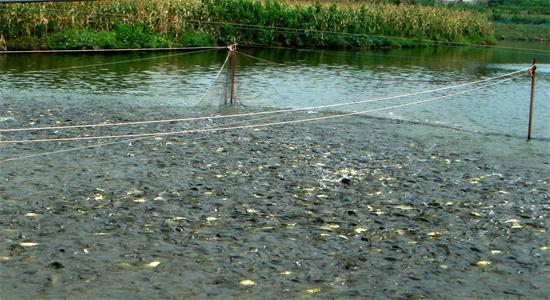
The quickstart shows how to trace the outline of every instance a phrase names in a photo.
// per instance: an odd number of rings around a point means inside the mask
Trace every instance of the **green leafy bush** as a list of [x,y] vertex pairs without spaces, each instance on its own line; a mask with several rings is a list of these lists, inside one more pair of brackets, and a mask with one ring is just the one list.
[[67,32],[60,32],[49,35],[46,39],[48,45],[50,49],[96,49],[100,48],[107,49],[118,48],[119,44],[117,40],[115,32],[103,31],[96,31],[74,30]]

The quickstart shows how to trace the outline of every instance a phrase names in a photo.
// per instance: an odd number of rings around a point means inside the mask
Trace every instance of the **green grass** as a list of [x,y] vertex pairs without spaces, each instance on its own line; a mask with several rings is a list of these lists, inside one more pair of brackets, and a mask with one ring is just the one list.
[[548,25],[517,24],[494,23],[495,30],[495,34],[497,39],[504,40],[514,40],[537,41],[550,41],[550,29]]
[[[497,39],[506,40],[537,40],[550,41],[550,2],[547,0],[489,0],[486,2],[481,2],[473,4],[461,3],[448,4],[447,7],[472,11],[484,14],[492,23],[495,30],[495,35]],[[403,0],[400,2],[414,2],[430,6],[434,6],[434,1],[430,0]]]

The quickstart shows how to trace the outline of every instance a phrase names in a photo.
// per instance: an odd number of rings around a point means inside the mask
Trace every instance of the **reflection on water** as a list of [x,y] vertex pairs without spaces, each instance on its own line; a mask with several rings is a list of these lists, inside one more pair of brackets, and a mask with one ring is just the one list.
[[[393,49],[361,51],[326,51],[242,48],[241,51],[279,64],[271,64],[239,55],[237,75],[237,96],[244,105],[260,109],[270,107],[305,107],[403,94],[442,87],[503,74],[528,67],[532,56],[538,58],[538,68],[534,130],[538,136],[550,138],[550,103],[543,99],[550,99],[550,54],[533,50],[520,51],[512,48],[546,49],[538,44],[514,44],[505,46],[510,48],[489,49],[469,47],[445,47],[429,49]],[[42,101],[70,108],[83,103],[112,103],[112,108],[123,111],[125,106],[193,106],[209,87],[226,55],[225,49],[206,52],[182,55],[165,53],[28,55],[0,56],[0,94],[4,102],[21,102],[23,106]],[[441,124],[486,133],[524,135],[528,109],[530,83],[528,74],[512,82],[435,102],[372,113],[377,116]],[[467,89],[452,90],[383,102],[332,108],[339,111],[368,110],[425,99]],[[206,102],[218,103],[226,79],[223,75],[210,92]],[[103,65],[78,68],[71,67],[95,64]],[[139,61],[111,64],[116,62],[139,59]]]

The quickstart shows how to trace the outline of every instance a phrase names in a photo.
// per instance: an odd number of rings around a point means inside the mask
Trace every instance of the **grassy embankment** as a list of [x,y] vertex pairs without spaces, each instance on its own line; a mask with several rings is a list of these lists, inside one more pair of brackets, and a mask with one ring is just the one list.
[[525,40],[550,41],[550,2],[547,0],[524,0],[520,1],[514,0],[492,0],[487,3],[480,3],[473,5],[458,4],[457,6],[466,9],[474,10],[487,15],[493,24],[495,30],[495,34],[498,39],[509,40]]
[[[337,4],[338,6],[351,7],[356,7],[366,3],[374,3],[413,4],[434,7],[447,7],[452,9],[473,11],[485,15],[491,22],[491,24],[495,31],[495,38],[502,40],[550,41],[550,2],[547,0],[491,0],[473,3],[444,3],[439,0],[335,0],[324,0],[325,5]],[[309,5],[316,2],[314,0],[288,0],[293,3],[297,3],[303,5]]]
[[[479,13],[458,9],[412,5],[398,5],[370,2],[359,5],[323,5],[319,2],[305,5],[277,1],[229,0],[164,0],[152,1],[106,0],[83,3],[20,4],[0,6],[0,34],[5,39],[4,46],[11,50],[18,49],[71,49],[199,46],[232,43],[237,36],[237,43],[248,44],[327,48],[410,47],[435,44],[431,41],[461,43],[494,43],[494,36],[487,18]],[[346,32],[351,34],[335,34],[330,32]],[[239,23],[247,26],[232,24],[225,23]]]

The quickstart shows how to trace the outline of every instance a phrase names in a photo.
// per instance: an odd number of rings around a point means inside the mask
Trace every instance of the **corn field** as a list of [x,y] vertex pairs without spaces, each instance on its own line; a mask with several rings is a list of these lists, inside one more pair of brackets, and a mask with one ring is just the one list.
[[7,4],[0,6],[0,32],[9,48],[46,48],[59,49],[76,48],[155,47],[224,44],[236,41],[242,44],[274,45],[308,47],[360,47],[415,46],[428,43],[445,42],[489,43],[494,40],[492,29],[486,17],[475,12],[438,7],[368,3],[360,5],[324,5],[319,2],[311,4],[285,2],[270,0],[261,2],[249,0],[160,0],[154,1],[138,0],[100,1],[39,4]]

